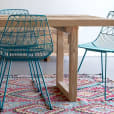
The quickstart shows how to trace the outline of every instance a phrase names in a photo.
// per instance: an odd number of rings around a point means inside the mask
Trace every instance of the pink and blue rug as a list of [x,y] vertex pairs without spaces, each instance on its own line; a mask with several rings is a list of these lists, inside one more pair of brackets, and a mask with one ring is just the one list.
[[[18,76],[14,76],[9,79],[9,83],[7,91],[6,98],[4,106],[4,112],[1,113],[4,114],[114,114],[114,99],[109,101],[105,101],[104,98],[104,90],[103,85],[98,85],[91,87],[85,88],[78,90],[78,101],[76,102],[69,102],[66,98],[59,90],[55,85],[56,85],[56,82],[55,75],[46,75],[45,81],[46,81],[52,104],[54,108],[53,110],[49,110],[47,106],[45,105],[44,100],[41,96],[40,93],[36,92],[35,91],[31,83],[31,79],[29,76],[25,76],[19,75]],[[97,83],[102,80],[101,79],[98,75],[90,76],[92,75],[79,75],[78,78],[78,87],[86,86]],[[114,97],[114,81],[107,79],[108,86],[106,87],[108,88],[107,93],[107,97],[109,98]],[[65,81],[68,82],[67,79],[68,76],[65,76]],[[3,83],[2,89],[4,88],[4,84]]]

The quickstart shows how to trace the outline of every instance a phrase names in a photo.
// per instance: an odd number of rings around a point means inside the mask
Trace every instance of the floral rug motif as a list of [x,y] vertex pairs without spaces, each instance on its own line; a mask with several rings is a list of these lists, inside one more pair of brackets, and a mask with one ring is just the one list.
[[[8,85],[6,97],[4,107],[4,112],[0,113],[3,114],[114,114],[114,99],[107,101],[104,100],[104,84],[101,84],[97,85],[96,83],[102,82],[101,81],[101,76],[97,75],[79,75],[78,78],[78,88],[80,88],[82,89],[78,89],[78,98],[77,102],[69,102],[67,99],[60,91],[56,86],[56,82],[55,75],[47,75],[46,74],[45,79],[48,89],[48,93],[49,91],[51,101],[53,106],[53,110],[49,110],[47,106],[45,104],[44,100],[39,92],[36,92],[32,85],[30,76],[16,75],[18,76],[14,75],[16,76],[10,77]],[[114,81],[107,79],[107,98],[114,98]],[[3,94],[4,84],[5,86],[5,79],[0,92]],[[68,75],[65,75],[65,80],[67,84],[68,82]],[[93,85],[95,86],[90,86]],[[0,97],[2,96],[1,94]]]

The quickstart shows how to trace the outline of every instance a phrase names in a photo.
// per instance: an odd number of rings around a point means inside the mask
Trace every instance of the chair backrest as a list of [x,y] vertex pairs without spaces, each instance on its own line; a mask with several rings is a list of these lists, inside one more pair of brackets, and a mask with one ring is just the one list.
[[[28,15],[29,13],[30,12],[26,9],[0,9],[0,15],[14,15],[19,14],[17,15],[21,14]],[[0,38],[1,36],[1,35],[4,29],[4,27],[0,27]]]
[[1,9],[0,11],[0,15],[10,15],[23,14],[27,14],[28,16],[29,12],[27,9]]
[[52,52],[53,50],[53,44],[51,35],[48,23],[47,17],[44,15],[10,15],[6,24],[4,31],[0,40],[0,47],[11,48],[23,48],[21,47],[27,48],[36,47],[40,49],[44,49]]
[[[104,26],[106,27],[102,27],[100,32],[98,36],[93,42],[94,45],[99,48],[100,47],[106,49],[112,49],[110,50],[114,49],[114,26]],[[107,16],[108,19],[114,19],[114,11],[110,11]]]

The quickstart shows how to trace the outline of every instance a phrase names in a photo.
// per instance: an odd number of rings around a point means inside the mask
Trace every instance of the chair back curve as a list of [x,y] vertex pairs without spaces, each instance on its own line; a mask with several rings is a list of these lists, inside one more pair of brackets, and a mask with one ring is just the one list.
[[[93,45],[99,48],[100,47],[106,49],[114,50],[114,26],[106,26],[102,27],[100,32],[97,38],[91,43],[95,44]],[[114,19],[114,11],[110,11],[107,16],[108,19]]]
[[[0,15],[14,15],[19,14],[17,15],[21,14],[28,15],[29,13],[30,12],[26,9],[0,9]],[[0,27],[0,38],[1,36],[1,35],[4,29],[4,27]]]
[[29,11],[26,9],[0,9],[0,15],[10,15],[23,14],[29,14]]

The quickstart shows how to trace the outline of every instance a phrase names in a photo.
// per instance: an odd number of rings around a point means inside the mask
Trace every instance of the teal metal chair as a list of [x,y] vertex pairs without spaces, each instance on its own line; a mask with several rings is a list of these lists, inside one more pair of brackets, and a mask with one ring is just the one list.
[[26,9],[0,9],[0,15],[12,15],[21,14],[28,15],[29,13],[30,12]]
[[[48,57],[53,51],[53,44],[51,35],[48,23],[48,21],[45,15],[10,15],[8,18],[5,28],[0,39],[0,52],[1,60],[0,67],[1,65],[0,71],[1,69],[0,76],[0,89],[5,75],[7,76],[6,81],[4,92],[4,95],[2,100],[0,100],[0,109],[2,112],[4,104],[7,90],[8,82],[8,81],[10,74],[11,67],[12,61],[20,61],[20,60],[24,61],[28,61],[28,64],[30,71],[32,79],[32,80],[37,88],[38,92],[41,92],[41,94],[45,100],[50,109],[52,109],[52,107],[50,99],[45,82],[43,75],[43,74],[39,61]],[[7,71],[7,75],[6,75],[6,71]],[[8,69],[8,70],[5,69],[9,68]]]
[[[106,27],[102,27],[100,31],[100,32],[95,40],[91,42],[84,44],[79,45],[78,47],[80,48],[84,48],[85,50],[85,52],[80,63],[78,69],[78,73],[80,69],[84,59],[86,55],[87,51],[93,51],[101,53],[101,65],[102,79],[102,83],[104,83],[104,96],[105,100],[109,100],[111,99],[107,99],[106,94],[106,88],[107,90],[106,85],[106,74],[107,70],[106,72],[107,68],[107,53],[114,53],[114,26],[104,26]],[[110,11],[107,16],[108,19],[114,19],[114,11]],[[105,61],[104,65],[105,63],[105,67],[103,70],[103,54],[105,54]],[[101,84],[100,82],[99,84]]]

